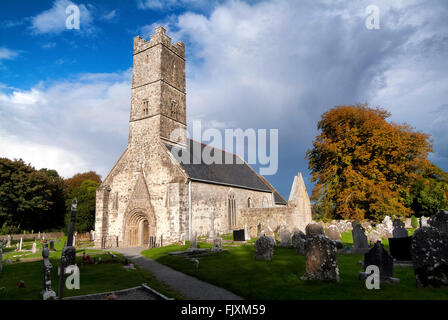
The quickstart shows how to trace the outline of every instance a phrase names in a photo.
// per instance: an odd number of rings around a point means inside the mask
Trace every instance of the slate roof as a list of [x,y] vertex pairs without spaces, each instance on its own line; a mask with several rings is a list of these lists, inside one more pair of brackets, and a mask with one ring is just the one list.
[[[177,160],[181,166],[192,180],[225,185],[267,192],[274,192],[275,203],[280,204],[286,204],[286,202],[280,194],[269,184],[265,178],[258,175],[249,165],[234,154],[226,152],[214,147],[189,139],[187,139],[187,148],[176,148],[168,144],[164,144],[176,159],[184,159],[188,161]],[[221,159],[221,163],[206,164],[200,155],[206,147],[211,149],[207,151],[214,159]],[[232,163],[225,163],[226,156],[230,159],[232,159]],[[199,150],[198,155],[194,154],[194,150]]]

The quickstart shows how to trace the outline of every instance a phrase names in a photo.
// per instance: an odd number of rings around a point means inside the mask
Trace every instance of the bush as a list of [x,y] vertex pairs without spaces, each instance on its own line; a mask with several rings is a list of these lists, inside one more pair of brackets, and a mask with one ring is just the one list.
[[414,216],[416,215],[412,215],[411,218],[411,224],[413,228],[417,228],[419,224],[418,221],[418,219]]

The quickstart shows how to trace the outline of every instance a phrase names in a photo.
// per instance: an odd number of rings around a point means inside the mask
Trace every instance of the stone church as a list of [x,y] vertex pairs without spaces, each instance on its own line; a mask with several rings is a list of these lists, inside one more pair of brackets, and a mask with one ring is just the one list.
[[207,145],[186,138],[186,103],[185,46],[182,42],[172,44],[163,27],[157,27],[149,42],[139,36],[134,38],[131,110],[130,111],[128,145],[97,191],[96,198],[95,247],[161,246],[189,239],[193,234],[213,236],[231,232],[236,229],[244,229],[253,237],[267,228],[274,231],[283,226],[289,229],[303,229],[311,220],[310,201],[300,172],[294,179],[289,199],[285,200],[267,180],[236,155],[208,146],[214,152],[233,158],[233,164],[206,164],[202,161],[180,162],[173,152],[191,159],[195,156],[192,151],[197,148],[201,150]]

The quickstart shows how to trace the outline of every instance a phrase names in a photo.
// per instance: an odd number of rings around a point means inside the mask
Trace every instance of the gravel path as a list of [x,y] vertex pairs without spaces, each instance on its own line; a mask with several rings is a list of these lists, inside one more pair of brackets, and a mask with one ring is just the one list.
[[177,271],[145,257],[139,253],[146,248],[131,247],[133,248],[113,248],[113,250],[121,253],[135,264],[152,273],[160,281],[164,282],[172,288],[176,290],[184,296],[190,299],[201,300],[242,300],[242,298],[227,290],[210,284],[198,279]]

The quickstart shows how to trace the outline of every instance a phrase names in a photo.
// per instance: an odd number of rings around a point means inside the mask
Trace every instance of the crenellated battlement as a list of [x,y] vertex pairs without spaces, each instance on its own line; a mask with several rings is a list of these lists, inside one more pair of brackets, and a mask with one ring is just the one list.
[[134,37],[134,44],[133,53],[134,55],[154,46],[160,44],[162,44],[184,59],[185,59],[185,44],[181,41],[177,42],[173,44],[171,42],[172,39],[166,34],[166,29],[161,26],[155,28],[155,33],[150,36],[149,42],[140,36]]

